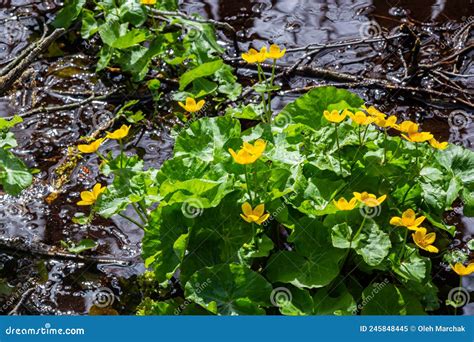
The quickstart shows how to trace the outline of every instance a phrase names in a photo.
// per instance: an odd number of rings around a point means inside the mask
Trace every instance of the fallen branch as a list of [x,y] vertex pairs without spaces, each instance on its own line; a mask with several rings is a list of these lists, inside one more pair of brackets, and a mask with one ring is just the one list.
[[[395,90],[401,90],[405,91],[432,95],[438,98],[452,99],[451,103],[461,103],[471,108],[474,108],[474,104],[467,100],[460,98],[454,94],[447,93],[431,89],[395,84],[383,79],[370,78],[358,75],[353,75],[325,68],[308,66],[299,66],[291,70],[293,71],[291,72],[304,77],[313,77],[329,79],[344,82],[350,82],[359,87],[377,86],[388,89]],[[293,67],[293,65],[277,65],[276,70],[280,73],[277,75],[287,75],[287,70]],[[256,66],[247,64],[243,61],[231,61],[235,66],[250,68],[254,69]],[[264,62],[261,66],[263,70],[270,71],[273,65]],[[250,89],[244,91],[245,95],[252,91],[251,87]]]
[[47,48],[59,37],[66,31],[63,29],[57,29],[49,35],[37,42],[35,46],[26,56],[20,55],[22,59],[18,58],[13,61],[2,70],[3,75],[0,78],[0,95],[3,95],[23,73],[36,58]]
[[150,10],[154,15],[161,16],[171,16],[180,17],[190,21],[207,24],[211,24],[219,28],[221,28],[231,32],[235,34],[236,30],[229,24],[224,22],[217,21],[213,19],[203,19],[194,17],[182,12],[176,11],[165,11],[154,9]]

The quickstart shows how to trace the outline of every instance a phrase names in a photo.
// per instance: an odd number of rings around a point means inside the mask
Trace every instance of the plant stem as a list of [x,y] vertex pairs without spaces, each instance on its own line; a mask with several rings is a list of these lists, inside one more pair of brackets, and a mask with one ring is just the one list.
[[[459,276],[460,280],[459,281],[459,288],[462,288],[462,276]],[[454,314],[455,316],[457,315],[457,311],[458,305],[456,302],[455,307]],[[460,289],[458,293],[462,291]]]
[[363,214],[363,219],[361,224],[358,230],[354,236],[354,238],[352,238],[350,243],[352,246],[352,241],[354,241],[360,234],[364,225],[366,220],[366,216],[364,215]]
[[402,140],[400,139],[396,149],[392,156],[388,162],[389,163],[393,160],[395,156],[398,151],[401,144]]
[[335,123],[335,130],[336,140],[338,152],[338,158],[340,170],[341,175],[342,177],[342,169],[340,149],[338,133],[338,125],[339,124]]
[[245,167],[245,176],[247,191],[250,201],[252,208],[254,204],[253,201],[250,189],[250,184],[248,178],[248,168],[246,164]]
[[139,216],[143,223],[147,223],[148,221],[147,219],[139,209],[136,204],[136,203],[131,202],[132,206],[137,214]]
[[386,150],[387,138],[387,130],[388,129],[384,128],[384,147],[383,151],[384,151],[382,163],[382,165],[384,165],[386,160],[386,156],[387,148]]
[[124,214],[120,213],[118,213],[118,215],[134,224],[138,226],[139,228],[144,229],[144,226],[139,223],[133,219]]
[[[271,89],[268,93],[268,112],[267,117],[268,123],[271,123],[272,119],[271,104]],[[272,68],[272,72],[271,76],[270,83],[269,82],[270,87],[273,87],[274,77],[275,79],[275,73],[276,59],[273,60]]]

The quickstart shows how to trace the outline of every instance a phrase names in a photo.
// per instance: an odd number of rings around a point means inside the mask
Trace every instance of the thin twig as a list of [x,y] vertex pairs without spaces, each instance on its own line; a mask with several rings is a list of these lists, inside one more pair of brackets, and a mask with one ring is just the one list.
[[165,11],[154,9],[152,9],[151,12],[156,15],[161,16],[171,16],[180,17],[190,21],[207,24],[211,24],[215,26],[232,32],[235,33],[236,31],[230,24],[223,22],[217,21],[213,19],[206,19],[198,18],[194,17],[182,12],[176,11]]

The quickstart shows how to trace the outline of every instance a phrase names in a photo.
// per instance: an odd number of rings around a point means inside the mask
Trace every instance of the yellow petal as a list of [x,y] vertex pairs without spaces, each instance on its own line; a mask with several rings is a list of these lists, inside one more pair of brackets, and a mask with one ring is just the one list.
[[414,226],[418,227],[425,219],[427,217],[423,216],[419,216],[421,217],[418,217],[415,221],[413,225]]
[[85,201],[81,200],[82,201],[78,201],[76,204],[79,206],[88,206],[93,204],[94,202],[89,201]]
[[256,222],[256,223],[260,225],[261,224],[268,219],[270,215],[268,213],[264,215],[259,218]]
[[378,205],[379,205],[384,202],[387,196],[388,195],[383,195],[377,199]]
[[245,202],[244,204],[243,202],[241,209],[242,207],[242,212],[247,216],[249,216],[253,214],[252,208],[249,202]]
[[403,222],[401,217],[393,217],[391,218],[389,223],[396,226],[404,226]]
[[80,196],[83,201],[90,202],[94,202],[95,200],[95,198],[92,192],[88,191],[84,191],[80,193]]
[[437,247],[430,245],[428,246],[427,246],[424,248],[422,248],[429,252],[434,253],[438,253],[439,251]]
[[254,222],[253,221],[242,214],[239,215],[247,222],[250,223]]
[[256,206],[254,210],[253,208],[253,215],[255,215],[259,217],[263,215],[265,209],[264,208],[264,204],[260,204]]
[[428,234],[427,234],[424,239],[425,244],[430,245],[434,243],[436,238],[436,233],[432,232]]

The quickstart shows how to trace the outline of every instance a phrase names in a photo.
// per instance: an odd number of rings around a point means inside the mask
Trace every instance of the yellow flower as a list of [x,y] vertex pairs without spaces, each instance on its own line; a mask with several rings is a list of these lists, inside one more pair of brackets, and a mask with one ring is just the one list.
[[266,55],[266,58],[273,59],[279,59],[283,57],[285,55],[286,49],[281,50],[279,46],[275,44],[272,44],[269,49],[269,50]]
[[376,107],[371,106],[368,108],[367,109],[364,105],[363,107],[367,112],[370,115],[374,117],[376,117],[385,118],[387,115],[381,112],[375,108]]
[[460,276],[465,276],[469,275],[474,272],[474,263],[470,263],[466,266],[459,262],[454,265],[455,266],[451,265],[451,268]]
[[253,145],[247,142],[243,142],[243,146],[237,153],[231,148],[227,149],[231,155],[236,163],[245,165],[246,164],[251,164],[261,157],[266,147],[266,143],[263,139],[258,139]]
[[436,237],[436,233],[433,232],[428,234],[426,228],[420,227],[419,229],[415,231],[412,235],[413,240],[418,247],[429,252],[434,253],[438,253],[439,249],[432,245],[435,241]]
[[433,138],[434,139],[429,140],[430,145],[434,148],[442,150],[446,149],[448,146],[448,142],[440,142]]
[[431,133],[427,132],[417,132],[413,133],[409,133],[408,136],[404,134],[402,134],[402,137],[411,142],[417,143],[420,142],[424,142],[433,139],[433,135]]
[[345,112],[348,114],[352,121],[359,125],[368,125],[372,123],[375,119],[374,117],[368,116],[364,113],[361,111],[356,112],[355,114],[347,110]]
[[181,103],[183,102],[178,102],[179,105],[188,112],[192,113],[197,112],[201,110],[205,103],[205,101],[204,100],[200,100],[200,101],[196,103],[195,99],[188,97],[186,99],[186,104]]
[[156,4],[157,0],[140,0],[140,3],[146,5],[152,5]]
[[388,118],[380,117],[376,117],[374,121],[375,124],[380,127],[385,128],[389,128],[396,127],[397,116],[389,116]]
[[419,128],[418,124],[417,124],[414,122],[407,120],[408,121],[404,121],[400,124],[393,127],[403,133],[406,133],[410,134],[418,132]]
[[353,194],[356,199],[361,202],[370,207],[374,207],[378,206],[386,199],[387,195],[384,195],[378,198],[373,194],[370,194],[366,192],[358,193],[359,192],[354,192]]
[[330,112],[326,110],[323,113],[324,117],[329,121],[335,123],[339,123],[343,121],[346,117],[348,112],[344,111],[340,114],[338,110],[334,110]]
[[111,133],[109,132],[107,132],[106,138],[110,139],[119,140],[124,138],[128,135],[130,128],[130,126],[122,125],[120,128]]
[[419,225],[425,220],[425,216],[421,216],[417,218],[415,213],[412,209],[408,209],[402,213],[402,217],[392,217],[390,221],[390,224],[397,226],[401,226],[406,227],[411,230],[418,230]]
[[247,222],[250,223],[256,222],[259,226],[260,225],[269,218],[270,214],[266,213],[265,215],[264,213],[265,209],[264,204],[261,204],[257,205],[253,210],[251,206],[248,202],[245,202],[242,206],[242,212],[244,213],[239,215]]
[[99,139],[98,139],[89,144],[82,144],[78,145],[78,150],[83,153],[95,153],[99,148],[105,139],[103,138]]
[[246,53],[242,53],[241,57],[249,64],[260,63],[264,62],[267,57],[267,47],[263,47],[258,51],[252,48]]
[[106,187],[102,187],[100,183],[96,183],[98,184],[95,184],[92,190],[93,191],[84,191],[80,193],[81,198],[82,200],[78,202],[77,201],[77,205],[82,206],[86,206],[94,204],[97,200],[100,194],[106,190]]
[[343,211],[349,211],[354,209],[357,203],[357,199],[355,197],[350,200],[349,202],[343,197],[337,201],[333,200],[334,205],[340,210]]

